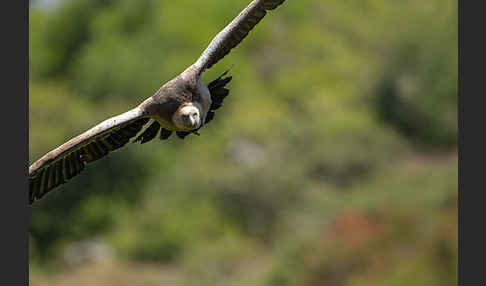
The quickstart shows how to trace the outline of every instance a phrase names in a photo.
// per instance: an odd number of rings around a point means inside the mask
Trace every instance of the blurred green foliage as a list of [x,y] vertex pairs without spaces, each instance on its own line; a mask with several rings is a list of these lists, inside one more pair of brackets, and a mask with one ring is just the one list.
[[[47,279],[69,272],[63,261],[68,245],[97,236],[115,250],[117,260],[175,266],[177,285],[404,285],[456,285],[457,273],[457,6],[455,1],[321,0],[290,0],[266,17],[235,50],[203,76],[207,83],[234,64],[230,94],[212,122],[201,131],[201,136],[144,144],[132,144],[89,166],[84,173],[31,207],[30,243],[31,284]],[[250,1],[69,0],[50,11],[35,6],[30,8],[30,74],[29,78],[30,162],[106,118],[136,105],[196,60],[213,36]]]

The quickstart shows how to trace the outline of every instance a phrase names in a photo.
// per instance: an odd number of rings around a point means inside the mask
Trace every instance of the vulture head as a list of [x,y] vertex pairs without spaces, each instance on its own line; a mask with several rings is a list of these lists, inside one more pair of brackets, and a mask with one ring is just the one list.
[[180,107],[176,113],[174,113],[172,120],[176,126],[182,130],[191,130],[198,129],[202,124],[200,108],[197,107],[197,104],[188,104]]

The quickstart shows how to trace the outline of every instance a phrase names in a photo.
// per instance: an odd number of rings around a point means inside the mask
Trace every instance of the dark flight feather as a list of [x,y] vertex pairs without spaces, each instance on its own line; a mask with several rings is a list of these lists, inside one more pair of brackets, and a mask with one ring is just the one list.
[[173,132],[164,128],[161,128],[160,139],[161,140],[167,140],[171,135],[172,133]]
[[133,141],[134,143],[140,141],[141,144],[143,144],[151,140],[156,137],[159,130],[160,130],[161,126],[157,121],[154,121],[146,130]]

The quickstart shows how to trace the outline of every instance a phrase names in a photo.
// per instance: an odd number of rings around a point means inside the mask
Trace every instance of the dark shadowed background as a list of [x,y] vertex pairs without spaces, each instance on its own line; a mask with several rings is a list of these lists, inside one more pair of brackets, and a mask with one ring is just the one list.
[[[232,53],[203,76],[207,83],[232,66],[230,94],[212,122],[201,130],[201,137],[189,136],[183,141],[174,137],[166,142],[155,140],[144,145],[131,144],[100,161],[90,164],[82,174],[33,205],[30,222],[30,285],[346,285],[457,285],[457,0],[289,0],[268,15]],[[214,35],[238,14],[251,0],[194,0],[163,1],[147,0],[66,0],[62,1],[30,0],[29,152],[31,163],[50,150],[112,115],[131,109],[196,60]]]

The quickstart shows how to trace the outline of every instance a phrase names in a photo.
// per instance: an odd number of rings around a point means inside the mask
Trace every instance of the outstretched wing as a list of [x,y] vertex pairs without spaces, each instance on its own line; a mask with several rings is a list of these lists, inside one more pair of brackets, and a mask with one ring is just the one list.
[[138,107],[124,113],[104,121],[89,130],[70,140],[46,154],[29,167],[29,204],[42,197],[47,193],[62,184],[66,182],[84,170],[86,164],[99,159],[105,156],[111,152],[124,146],[130,139],[136,135],[150,119],[142,117],[142,113]]
[[229,24],[214,38],[195,64],[200,73],[214,65],[216,63],[229,53],[231,49],[237,46],[259,22],[266,14],[268,10],[272,10],[282,4],[286,0],[254,0]]

